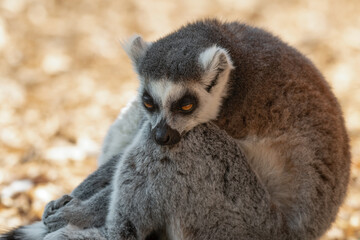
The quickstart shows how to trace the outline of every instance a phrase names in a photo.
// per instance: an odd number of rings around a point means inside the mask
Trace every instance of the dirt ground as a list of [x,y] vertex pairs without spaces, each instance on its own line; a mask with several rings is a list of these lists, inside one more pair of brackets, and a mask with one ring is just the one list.
[[173,1],[117,0],[110,1],[96,0],[89,1],[39,0],[0,0],[0,231],[40,219],[45,203],[69,192],[86,176],[96,168],[96,159],[104,134],[120,110],[135,93],[138,82],[129,61],[117,41],[139,32],[146,40],[154,40],[190,21],[201,18],[214,17],[224,20],[238,20],[267,29],[297,48],[311,59],[322,72],[330,83],[342,106],[351,141],[352,153],[352,176],[347,198],[333,226],[322,239],[360,239],[360,80],[360,0],[316,0],[298,1],[278,0],[274,1],[258,0],[250,1],[224,0],[220,1],[192,0]]

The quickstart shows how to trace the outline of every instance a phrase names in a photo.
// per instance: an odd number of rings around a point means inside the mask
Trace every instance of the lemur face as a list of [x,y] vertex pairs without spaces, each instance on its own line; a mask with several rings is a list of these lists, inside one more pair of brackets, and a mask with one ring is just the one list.
[[[186,80],[175,80],[171,77],[154,74],[147,74],[141,69],[144,56],[151,44],[144,42],[140,37],[136,37],[124,46],[124,47],[134,64],[139,76],[141,83],[139,91],[139,103],[142,104],[145,114],[150,121],[152,126],[152,134],[155,141],[160,145],[173,145],[179,142],[185,133],[197,125],[203,123],[216,119],[219,113],[223,99],[227,95],[229,73],[233,68],[231,60],[226,50],[214,45],[205,49],[198,54],[194,54],[194,59],[182,59],[180,64],[184,63],[187,66],[185,61],[195,61],[200,69],[200,74],[193,76]],[[156,66],[159,59],[151,59],[152,55],[148,54],[146,61]],[[163,64],[162,68],[172,67]],[[183,71],[191,71],[188,68]],[[164,60],[160,56],[160,61]]]
[[[214,116],[209,116],[211,110],[207,108],[206,102],[208,93],[204,91],[203,87],[196,84],[186,84],[176,83],[166,80],[146,81],[143,87],[139,92],[140,101],[142,104],[147,116],[152,124],[153,130],[153,135],[156,142],[161,145],[173,145],[180,141],[182,135],[200,123],[209,121]],[[210,115],[217,115],[217,113],[215,112]],[[212,109],[212,111],[216,111],[216,109]]]
[[179,142],[182,134],[183,134],[197,124],[196,121],[200,109],[199,102],[199,97],[195,90],[181,84],[177,84],[167,80],[145,81],[145,82],[143,89],[139,91],[141,98],[139,102],[141,102],[153,128],[153,136],[156,142],[161,145],[172,145]]

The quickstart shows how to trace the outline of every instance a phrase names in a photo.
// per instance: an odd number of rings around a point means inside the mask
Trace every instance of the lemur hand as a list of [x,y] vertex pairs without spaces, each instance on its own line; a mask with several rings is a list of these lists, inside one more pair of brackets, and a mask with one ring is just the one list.
[[42,219],[44,223],[48,228],[50,232],[55,231],[65,226],[70,222],[74,222],[81,217],[78,215],[82,215],[82,205],[81,200],[72,197],[68,195],[65,195],[60,198],[47,204]]

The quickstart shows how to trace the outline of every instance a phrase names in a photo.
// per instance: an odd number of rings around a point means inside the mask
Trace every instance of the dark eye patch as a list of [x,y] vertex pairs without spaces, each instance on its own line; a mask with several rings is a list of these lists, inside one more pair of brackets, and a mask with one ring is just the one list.
[[[176,101],[171,104],[171,109],[174,113],[175,112],[186,114],[189,114],[193,112],[196,108],[198,104],[198,100],[196,96],[190,93],[186,93],[183,97]],[[193,105],[191,109],[192,110],[186,111],[182,110],[182,107],[187,105],[191,104]]]
[[[146,90],[143,94],[142,98],[143,104],[146,110],[150,111],[151,112],[152,112],[157,109],[157,105],[155,103],[153,99],[148,93]],[[148,104],[153,106],[152,108],[146,107],[145,104]]]

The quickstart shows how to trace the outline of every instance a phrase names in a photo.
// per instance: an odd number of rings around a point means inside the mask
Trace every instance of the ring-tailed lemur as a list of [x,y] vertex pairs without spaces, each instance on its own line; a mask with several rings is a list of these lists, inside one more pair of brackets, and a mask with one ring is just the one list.
[[[195,126],[201,123],[212,121],[234,138],[242,149],[252,169],[270,196],[272,210],[282,214],[288,227],[319,236],[330,226],[344,197],[349,177],[350,156],[347,137],[340,108],[323,77],[310,61],[293,48],[265,31],[234,22],[230,23],[221,23],[215,20],[206,20],[187,25],[153,43],[147,43],[140,37],[135,37],[124,46],[133,62],[141,82],[138,100],[133,103],[134,109],[144,107],[140,111],[151,124],[153,138],[157,143],[165,148],[178,145],[182,137]],[[58,208],[68,201],[66,199],[52,204],[45,214],[45,222],[51,216],[65,212]],[[95,193],[89,200],[96,197],[99,192],[94,188],[83,188],[79,192],[80,196],[87,191]],[[100,176],[98,182],[108,184],[110,175],[102,176],[94,172],[93,176]],[[123,123],[119,122],[114,125],[113,133]],[[118,135],[110,133],[108,139],[115,136],[119,139]],[[97,172],[108,165],[102,164]],[[88,186],[87,179],[82,186]]]

